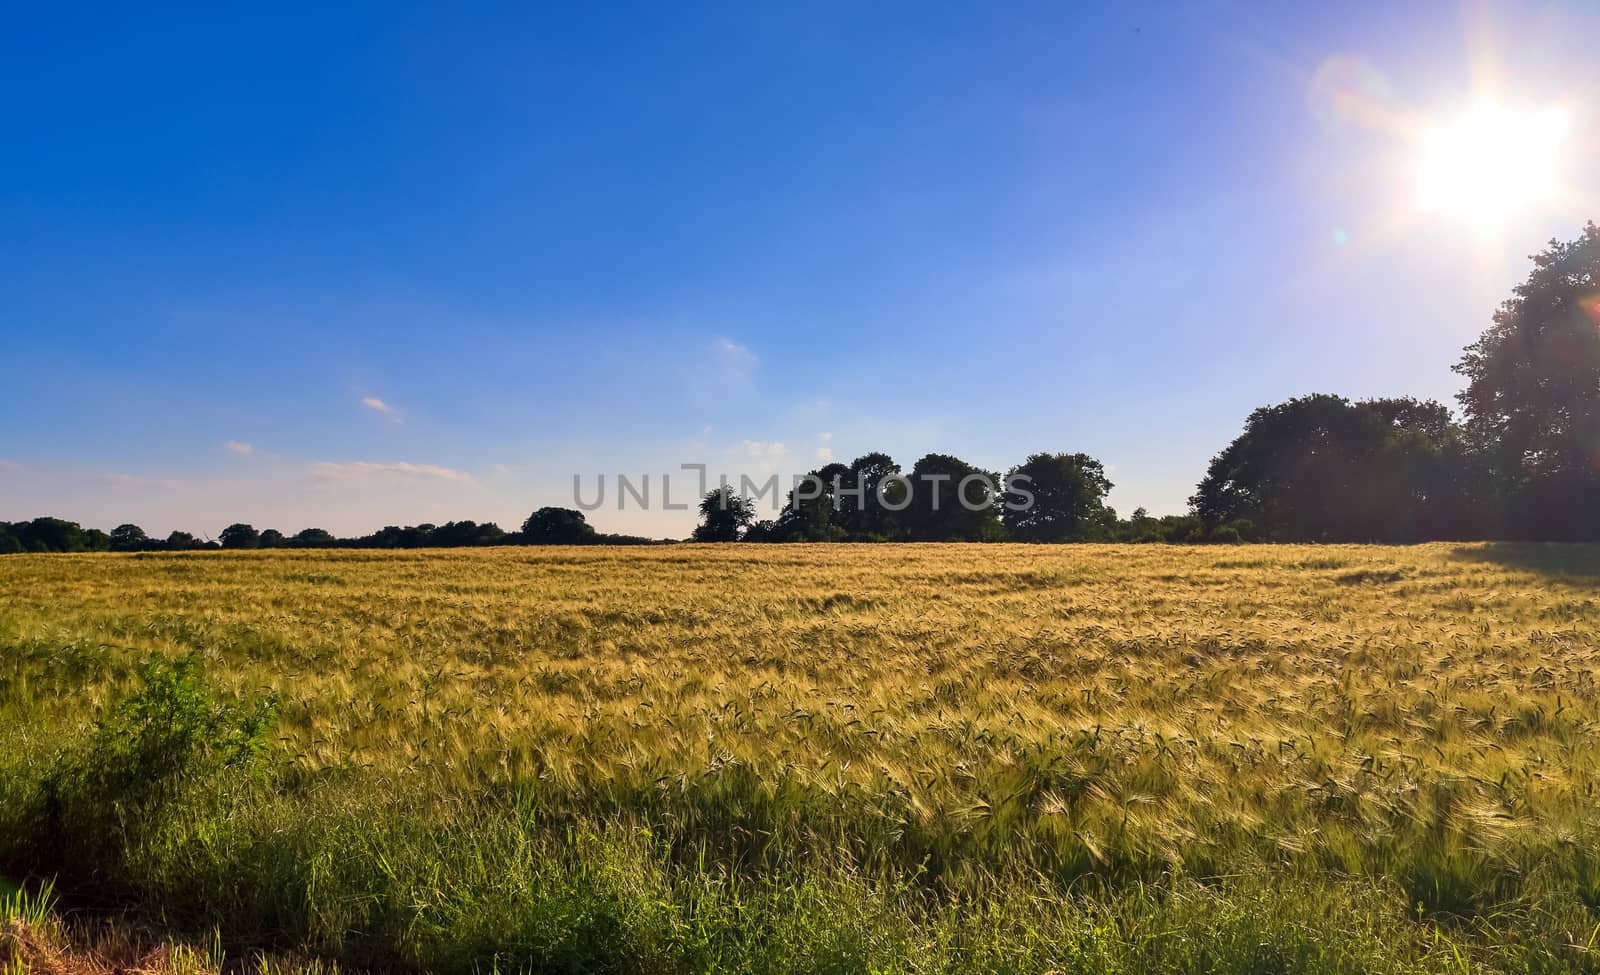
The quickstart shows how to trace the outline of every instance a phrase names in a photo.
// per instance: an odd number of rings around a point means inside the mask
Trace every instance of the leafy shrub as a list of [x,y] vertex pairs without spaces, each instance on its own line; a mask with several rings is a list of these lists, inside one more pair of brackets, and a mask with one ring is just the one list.
[[271,700],[244,706],[216,703],[205,683],[198,656],[191,654],[170,661],[155,655],[140,668],[143,689],[104,708],[86,742],[65,752],[44,783],[40,844],[54,851],[61,867],[71,873],[79,864],[93,869],[124,860],[129,849],[160,826],[175,803],[198,785],[214,782],[224,771],[246,771],[263,754],[276,710]]
[[1216,527],[1210,534],[1209,541],[1219,544],[1239,544],[1243,541],[1237,529],[1230,523]]

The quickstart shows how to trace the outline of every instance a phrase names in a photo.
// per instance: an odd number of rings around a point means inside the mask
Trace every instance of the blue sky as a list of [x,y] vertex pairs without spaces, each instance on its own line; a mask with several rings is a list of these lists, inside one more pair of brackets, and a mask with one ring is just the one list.
[[[9,363],[0,411],[0,520],[55,514],[107,528],[124,521],[214,535],[228,522],[365,533],[385,524],[472,518],[514,527],[535,506],[571,503],[573,474],[659,474],[696,461],[730,473],[791,473],[880,448],[904,463],[940,450],[1001,471],[1036,450],[1089,451],[1110,466],[1116,507],[1174,513],[1252,408],[1306,392],[1450,398],[1459,385],[1450,368],[1547,238],[1569,238],[1600,211],[1593,3],[1286,5],[984,4],[586,5],[562,11],[398,5],[171,9],[18,7],[0,38],[0,330]],[[1449,119],[1487,90],[1520,111],[1559,106],[1572,126],[1561,152],[1561,196],[1518,207],[1489,229],[1469,204],[1415,213],[1414,137],[1372,118]],[[602,510],[589,516],[601,529],[683,535],[693,522],[682,512]]]

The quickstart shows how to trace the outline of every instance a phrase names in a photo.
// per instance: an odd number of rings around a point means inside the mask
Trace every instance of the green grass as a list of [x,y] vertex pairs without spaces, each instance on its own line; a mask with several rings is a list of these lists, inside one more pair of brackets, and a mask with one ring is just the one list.
[[55,878],[65,904],[124,909],[180,938],[219,937],[233,958],[266,948],[361,968],[653,972],[1335,972],[1594,971],[1600,890],[1598,549],[1536,546],[1270,547],[786,546],[34,557],[0,560],[0,874]]

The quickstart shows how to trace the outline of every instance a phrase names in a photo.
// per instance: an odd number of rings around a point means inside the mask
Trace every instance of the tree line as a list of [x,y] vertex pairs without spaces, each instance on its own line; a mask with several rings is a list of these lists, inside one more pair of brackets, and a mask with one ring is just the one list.
[[[1330,393],[1303,396],[1252,411],[1241,434],[1212,459],[1184,514],[1153,518],[1141,508],[1123,519],[1105,501],[1111,485],[1101,462],[1083,453],[1038,453],[1001,475],[946,454],[927,454],[905,472],[889,455],[877,452],[812,470],[790,493],[778,517],[759,520],[756,500],[723,486],[703,496],[694,541],[829,541],[1408,542],[1480,539],[1600,541],[1600,228],[1591,222],[1573,242],[1554,241],[1533,259],[1533,271],[1495,312],[1490,326],[1453,367],[1465,380],[1458,417],[1440,402],[1398,398],[1353,401]],[[517,533],[470,521],[385,528],[369,536],[342,539],[312,527],[293,535],[230,524],[215,541],[180,532],[155,540],[130,523],[107,533],[51,517],[0,526],[0,552],[187,550],[197,548],[408,548],[519,544],[637,544],[650,539],[597,533],[578,510],[548,507],[531,514]]]
[[[796,498],[775,521],[756,521],[748,505],[719,488],[704,498],[697,538],[766,541],[887,538],[893,540],[1407,542],[1503,538],[1600,542],[1600,230],[1592,221],[1573,242],[1554,241],[1533,259],[1533,271],[1495,312],[1490,326],[1453,367],[1467,382],[1459,396],[1460,419],[1441,403],[1400,397],[1357,401],[1326,393],[1304,396],[1252,411],[1241,434],[1212,460],[1190,501],[1189,515],[1152,519],[1141,509],[1125,520],[1102,502],[1110,485],[1099,462],[1080,454],[1036,454],[1006,476],[1028,475],[1035,498],[1028,508],[1014,508],[1004,493],[979,512],[915,505],[900,515],[871,494],[862,505],[853,492],[842,507],[823,498]],[[813,478],[851,490],[898,469],[884,454],[812,471]],[[912,478],[935,471],[958,479],[975,469],[956,458],[930,454],[913,467]]]
[[695,541],[806,542],[855,541],[1004,541],[1064,542],[1104,538],[1117,527],[1116,513],[1104,501],[1112,486],[1101,462],[1085,454],[1035,454],[1003,476],[947,454],[927,454],[906,471],[886,453],[872,452],[848,464],[831,463],[796,479],[776,519],[757,520],[757,502],[726,485],[706,493],[699,505],[701,520],[692,537]]
[[1413,541],[1504,538],[1549,541],[1600,541],[1600,229],[1591,221],[1575,241],[1554,241],[1533,259],[1533,271],[1494,314],[1490,326],[1453,367],[1466,383],[1456,398],[1462,412],[1459,420],[1442,404],[1404,399],[1351,402],[1336,396],[1303,396],[1250,414],[1242,435],[1214,458],[1190,505],[1210,531],[1229,522],[1248,523],[1251,538],[1278,541]]
[[122,524],[109,532],[84,528],[74,522],[48,517],[14,523],[0,522],[0,554],[24,553],[125,552],[274,549],[404,549],[537,544],[614,545],[656,544],[657,540],[631,535],[600,533],[588,524],[581,511],[547,506],[529,515],[518,532],[506,532],[493,522],[455,521],[441,525],[387,526],[367,536],[340,538],[321,528],[308,528],[291,535],[272,529],[258,530],[246,523],[229,524],[215,539],[201,538],[185,531],[174,531],[164,538],[150,537],[136,524]]

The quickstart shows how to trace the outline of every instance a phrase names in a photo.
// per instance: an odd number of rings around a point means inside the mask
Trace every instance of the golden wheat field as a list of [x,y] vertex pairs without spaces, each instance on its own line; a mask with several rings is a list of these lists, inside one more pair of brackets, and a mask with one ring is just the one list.
[[[1600,897],[1600,696],[1600,551],[1574,546],[719,546],[516,548],[451,552],[282,552],[0,558],[0,696],[8,806],[21,810],[61,749],[86,736],[95,715],[136,690],[140,662],[196,654],[217,701],[276,700],[264,774],[213,790],[232,799],[136,843],[115,876],[133,898],[172,897],[166,890],[251,860],[221,837],[265,835],[328,815],[341,823],[291,847],[352,885],[322,841],[353,823],[412,816],[464,837],[473,818],[513,815],[534,847],[582,828],[626,846],[642,842],[672,876],[798,878],[819,872],[911,887],[920,911],[980,902],[1008,884],[1069,903],[1083,894],[1245,875],[1369,886],[1414,944],[1394,966],[1442,964],[1425,942],[1454,930],[1456,957],[1510,970],[1534,955],[1496,956],[1509,930],[1533,931],[1550,965],[1585,970]],[[336,953],[382,924],[356,907],[340,914],[301,891],[266,928],[296,931],[293,948]],[[174,904],[172,914],[227,927],[230,911],[261,913],[260,903]],[[403,939],[384,948],[404,965],[448,965]],[[388,920],[394,894],[355,884]],[[448,889],[459,864],[441,863],[433,882]],[[12,845],[12,871],[42,869]],[[352,842],[379,857],[388,840]]]

